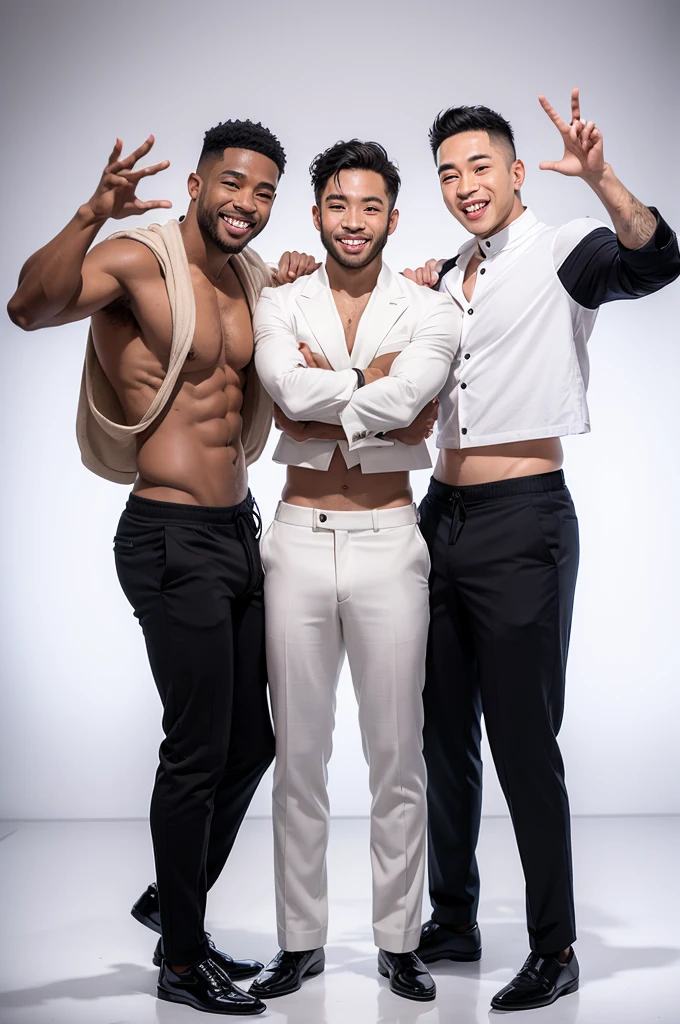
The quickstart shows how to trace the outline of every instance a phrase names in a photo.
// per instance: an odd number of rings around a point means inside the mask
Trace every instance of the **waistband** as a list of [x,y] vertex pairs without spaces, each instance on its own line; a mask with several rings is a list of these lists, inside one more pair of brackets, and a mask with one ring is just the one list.
[[148,519],[177,521],[218,525],[231,525],[244,515],[252,516],[256,507],[250,489],[245,499],[237,505],[225,507],[217,506],[202,506],[180,503],[159,501],[138,496],[132,492],[129,497],[124,510],[130,514]]
[[441,501],[448,503],[457,498],[461,498],[466,503],[483,500],[508,497],[526,494],[562,490],[566,485],[563,470],[558,470],[547,473],[490,482],[481,484],[457,486],[446,484],[431,477],[428,494]]
[[275,517],[276,521],[291,525],[307,527],[317,531],[327,530],[352,531],[376,531],[389,528],[413,525],[417,524],[418,518],[415,503],[394,508],[370,510],[342,511],[312,508],[289,504],[282,501],[278,504]]

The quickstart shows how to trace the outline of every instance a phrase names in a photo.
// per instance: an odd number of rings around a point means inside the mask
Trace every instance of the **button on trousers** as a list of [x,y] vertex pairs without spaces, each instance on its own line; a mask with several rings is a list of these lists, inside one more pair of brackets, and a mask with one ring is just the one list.
[[425,768],[422,750],[423,707],[422,702],[428,622],[428,551],[417,526],[414,506],[372,511],[342,512],[281,504],[261,546],[265,572],[265,622],[268,670],[276,734],[276,759],[273,800],[278,938],[281,948],[296,952],[325,944],[328,918],[326,860],[329,825],[327,766],[332,751],[336,687],[346,650],[357,700],[364,753],[369,766],[374,940],[379,947],[396,953],[415,949],[419,941],[424,873],[426,819]]

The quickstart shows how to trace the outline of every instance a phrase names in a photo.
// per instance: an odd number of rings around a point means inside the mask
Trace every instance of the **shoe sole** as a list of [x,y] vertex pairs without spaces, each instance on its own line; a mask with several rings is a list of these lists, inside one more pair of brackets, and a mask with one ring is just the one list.
[[[221,968],[228,974],[231,981],[235,983],[240,981],[244,981],[257,976],[263,968],[254,969],[245,974],[240,974],[236,975],[225,966]],[[152,959],[153,966],[160,968],[162,964],[162,958],[154,955]]]
[[293,988],[289,988],[284,991],[272,992],[265,990],[261,990],[252,984],[248,992],[260,999],[270,999],[282,997],[293,993],[299,991],[303,983],[310,978],[317,976],[324,972],[325,968],[325,962],[306,971],[300,980],[300,984]]
[[514,1012],[544,1007],[552,1004],[558,999],[562,997],[576,992],[579,988],[579,979],[576,979],[573,983],[558,992],[551,998],[546,1001],[534,1001],[530,1003],[526,1003],[520,1006],[513,1007],[495,1004],[494,1000],[491,1001],[491,1008],[498,1011],[507,1012]]
[[[391,991],[400,997],[419,1002],[433,1001],[436,997],[436,990],[430,995],[418,996],[399,991],[395,989],[390,984]],[[389,972],[378,965],[378,973],[383,977],[389,979]]]
[[132,917],[139,923],[151,930],[160,935],[161,931],[160,927],[151,922],[149,918],[138,911],[133,907],[130,912]]
[[470,962],[478,962],[482,956],[481,949],[471,953],[461,953],[453,952],[434,955],[424,955],[416,951],[416,954],[424,964],[435,963],[442,960],[465,963]]
[[241,1016],[246,1015],[258,1015],[262,1013],[266,1010],[266,1006],[263,1005],[261,1009],[250,1009],[242,1007],[227,1010],[221,1009],[212,1009],[181,997],[175,994],[170,994],[159,988],[157,991],[157,996],[159,1000],[186,1005],[202,1012],[206,1012],[219,1015],[237,1015]]

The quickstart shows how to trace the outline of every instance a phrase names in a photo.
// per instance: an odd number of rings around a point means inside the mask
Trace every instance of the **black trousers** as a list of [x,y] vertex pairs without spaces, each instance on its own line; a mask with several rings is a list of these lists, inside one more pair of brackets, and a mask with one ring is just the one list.
[[201,507],[147,500],[132,494],[122,515],[114,543],[117,573],[144,633],[150,664],[163,705],[163,738],[150,813],[165,956],[171,964],[184,965],[204,960],[208,950],[204,929],[206,894],[220,874],[257,785],[274,756],[274,742],[267,700],[262,586],[263,578],[258,548],[259,520],[250,494],[240,505],[228,508]]
[[575,939],[569,804],[557,736],[563,716],[566,663],[578,562],[578,525],[572,501],[561,471],[475,486],[451,487],[433,479],[421,506],[421,528],[431,553],[431,619],[425,692],[424,749],[428,772],[429,870],[433,919],[443,925],[462,925],[476,921],[480,879],[475,854],[480,824],[482,777],[480,718],[483,712],[491,752],[512,820],[525,877],[528,928],[532,950],[545,954],[568,947]]

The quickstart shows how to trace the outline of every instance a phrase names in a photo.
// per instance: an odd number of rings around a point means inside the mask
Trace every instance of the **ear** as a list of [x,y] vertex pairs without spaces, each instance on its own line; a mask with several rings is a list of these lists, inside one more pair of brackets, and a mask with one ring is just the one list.
[[519,191],[524,183],[525,177],[525,167],[522,160],[518,159],[513,162],[511,167],[511,171],[513,178],[513,187],[515,191]]
[[321,232],[321,212],[318,206],[314,205],[312,209],[312,213],[313,221],[315,227],[317,231]]
[[192,200],[196,200],[198,198],[202,185],[202,179],[193,171],[189,176],[187,184],[188,192]]
[[389,218],[388,225],[388,235],[391,235],[396,229],[398,223],[399,217],[399,212],[397,208],[394,208],[391,213]]

